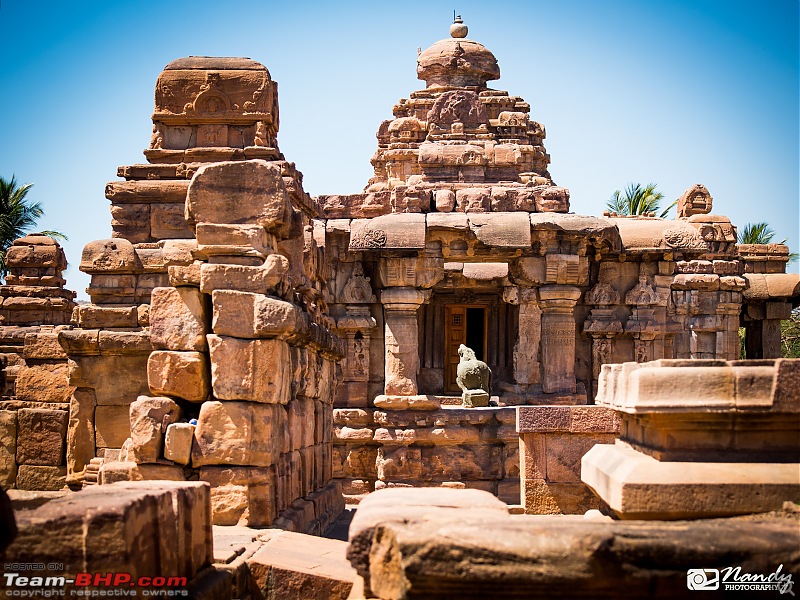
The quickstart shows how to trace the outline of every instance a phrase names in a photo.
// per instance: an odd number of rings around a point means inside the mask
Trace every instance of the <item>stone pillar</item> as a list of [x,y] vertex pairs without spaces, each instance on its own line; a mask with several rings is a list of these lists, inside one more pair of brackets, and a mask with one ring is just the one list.
[[767,302],[763,304],[748,304],[746,308],[745,317],[746,330],[745,341],[746,358],[751,359],[758,359],[779,358],[782,354],[780,338],[782,319],[789,319],[791,315],[791,304],[784,302]]
[[519,318],[518,335],[513,352],[514,379],[516,384],[525,386],[540,383],[541,377],[539,366],[539,352],[541,333],[541,312],[537,299],[537,290],[533,288],[520,288],[515,286],[505,288],[503,298],[506,303],[519,305]]
[[412,396],[418,394],[417,377],[419,369],[418,328],[417,313],[418,307],[429,299],[431,292],[409,287],[396,287],[384,289],[381,294],[381,302],[384,307],[385,335],[385,395]]
[[578,287],[563,285],[548,285],[540,288],[539,293],[542,314],[541,318],[542,360],[543,369],[542,390],[546,393],[576,393],[575,364],[576,326],[574,314],[574,308],[581,293]]

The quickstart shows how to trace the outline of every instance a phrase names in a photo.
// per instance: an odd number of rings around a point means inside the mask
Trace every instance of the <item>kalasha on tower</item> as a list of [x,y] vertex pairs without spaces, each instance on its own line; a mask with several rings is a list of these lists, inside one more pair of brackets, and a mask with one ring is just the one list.
[[[377,133],[378,148],[371,161],[375,172],[365,189],[368,197],[327,197],[326,207],[332,217],[345,206],[368,217],[386,212],[449,211],[520,211],[567,212],[569,208],[569,190],[554,185],[547,169],[550,159],[544,146],[545,127],[530,118],[530,105],[520,97],[489,88],[486,83],[500,78],[500,70],[494,54],[480,43],[466,38],[468,30],[459,17],[450,29],[451,37],[437,42],[418,55],[417,76],[426,83],[426,88],[400,100],[393,108],[394,119],[382,121]],[[475,191],[476,184],[485,186]]]

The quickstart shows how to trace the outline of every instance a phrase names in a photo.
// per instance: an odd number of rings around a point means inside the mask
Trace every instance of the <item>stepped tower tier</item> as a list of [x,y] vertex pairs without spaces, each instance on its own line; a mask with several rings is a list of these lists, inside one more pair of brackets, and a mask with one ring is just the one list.
[[[520,97],[486,87],[486,82],[500,78],[500,70],[494,54],[480,43],[465,38],[468,29],[458,18],[451,29],[451,37],[437,42],[418,55],[417,76],[426,83],[426,89],[413,92],[409,98],[401,99],[393,108],[394,119],[384,121],[377,132],[378,148],[371,161],[375,171],[365,192],[381,192],[407,186],[443,188],[458,184],[508,184],[532,187],[554,185],[546,168],[551,160],[544,147],[545,129],[541,124],[530,119],[530,105]],[[535,210],[532,202],[528,210]]]

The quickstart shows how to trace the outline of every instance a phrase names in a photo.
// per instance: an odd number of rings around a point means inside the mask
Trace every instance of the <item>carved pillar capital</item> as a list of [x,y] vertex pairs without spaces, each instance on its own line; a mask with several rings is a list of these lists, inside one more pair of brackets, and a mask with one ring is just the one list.
[[415,310],[422,304],[427,302],[430,298],[431,294],[430,290],[421,290],[411,287],[390,287],[381,291],[380,296],[380,300],[385,309],[394,310]]
[[581,295],[581,290],[577,287],[566,285],[546,285],[539,288],[539,293],[540,303],[543,309],[549,309],[553,312],[561,312],[559,309],[569,310],[571,312]]

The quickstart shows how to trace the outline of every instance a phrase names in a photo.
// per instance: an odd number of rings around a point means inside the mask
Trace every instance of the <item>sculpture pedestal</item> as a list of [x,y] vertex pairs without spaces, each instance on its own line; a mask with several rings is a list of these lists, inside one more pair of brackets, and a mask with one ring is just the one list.
[[488,407],[490,397],[488,393],[481,389],[470,389],[472,390],[467,390],[462,393],[462,400],[463,406],[467,408],[480,407]]

